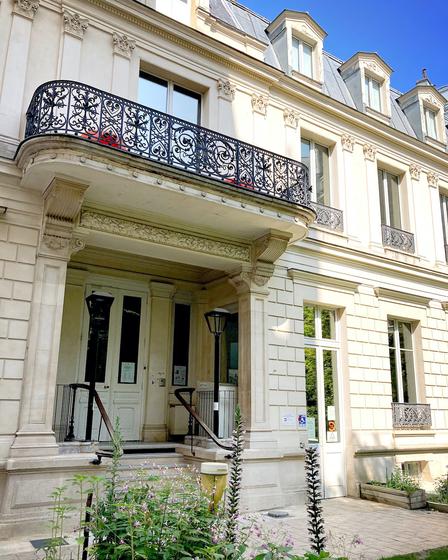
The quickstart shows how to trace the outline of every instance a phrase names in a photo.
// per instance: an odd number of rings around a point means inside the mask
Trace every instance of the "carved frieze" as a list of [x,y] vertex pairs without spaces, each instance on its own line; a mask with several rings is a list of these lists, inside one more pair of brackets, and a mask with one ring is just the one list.
[[225,99],[229,101],[233,101],[235,97],[236,87],[227,79],[218,79],[217,87],[218,91],[218,97]]
[[427,174],[427,178],[428,184],[429,186],[437,188],[439,179],[439,175],[435,172],[431,171],[428,171]]
[[415,180],[419,180],[420,178],[421,171],[421,167],[420,165],[415,163],[411,163],[409,166],[409,170],[411,178],[411,179]]
[[349,152],[353,152],[355,141],[355,137],[349,134],[345,133],[341,136],[341,142],[343,150],[345,150]]
[[440,109],[442,106],[441,102],[438,100],[437,100],[435,96],[431,95],[427,95],[422,97],[422,101],[433,107],[437,109]]
[[365,159],[369,161],[375,161],[376,155],[376,147],[371,144],[367,143],[366,142],[363,146],[363,151]]
[[127,36],[123,34],[123,35],[117,33],[113,33],[113,50],[115,54],[118,54],[127,58],[131,58],[133,52],[135,48],[136,44],[135,40],[131,39]]
[[81,39],[82,39],[87,28],[89,24],[88,20],[86,18],[82,18],[79,14],[75,13],[71,13],[64,9],[63,16],[63,23],[65,32]]
[[269,103],[269,99],[267,96],[260,94],[253,94],[251,99],[252,107],[253,111],[263,115],[266,115],[267,109]]
[[15,13],[21,15],[30,19],[34,19],[34,17],[39,7],[40,0],[15,0],[13,11]]
[[126,219],[96,212],[92,210],[86,210],[81,213],[80,226],[89,229],[159,244],[222,257],[243,262],[250,260],[250,247],[226,241],[222,241],[168,228]]
[[285,126],[288,126],[293,128],[297,128],[299,120],[299,114],[293,109],[289,108],[285,108],[283,113]]

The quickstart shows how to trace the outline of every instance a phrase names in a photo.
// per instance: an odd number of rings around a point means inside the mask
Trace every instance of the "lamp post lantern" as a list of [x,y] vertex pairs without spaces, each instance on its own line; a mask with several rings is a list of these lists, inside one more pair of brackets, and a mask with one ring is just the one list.
[[113,302],[114,298],[111,294],[104,292],[94,292],[85,299],[88,309],[90,318],[89,335],[89,346],[92,350],[92,365],[91,369],[88,373],[89,383],[89,390],[86,425],[86,433],[85,437],[86,441],[92,441],[93,407],[99,356],[99,348],[101,339],[108,335],[108,331],[110,308]]
[[225,330],[230,312],[224,309],[218,308],[204,314],[209,330],[214,336],[215,341],[214,358],[214,368],[213,415],[213,431],[216,436],[219,437],[219,393],[220,371],[220,336]]

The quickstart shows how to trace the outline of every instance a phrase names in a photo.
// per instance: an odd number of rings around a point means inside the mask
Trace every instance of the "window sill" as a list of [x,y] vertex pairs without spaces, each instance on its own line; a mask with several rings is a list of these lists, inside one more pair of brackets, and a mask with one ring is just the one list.
[[434,437],[437,432],[433,429],[422,429],[418,428],[410,429],[401,429],[393,428],[393,437],[396,438],[420,437]]
[[364,104],[364,109],[365,113],[385,123],[386,124],[390,125],[391,121],[391,119],[390,115],[385,114],[374,109],[369,106]]

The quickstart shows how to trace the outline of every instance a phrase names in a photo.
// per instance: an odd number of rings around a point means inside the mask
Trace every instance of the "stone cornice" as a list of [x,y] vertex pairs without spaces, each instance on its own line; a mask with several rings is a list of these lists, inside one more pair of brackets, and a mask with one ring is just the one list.
[[224,241],[201,236],[188,232],[176,230],[119,216],[110,215],[90,209],[82,210],[79,226],[86,229],[140,240],[183,249],[190,251],[208,254],[241,262],[249,262],[251,254],[250,246],[237,244],[229,241]]
[[346,279],[334,277],[328,277],[327,275],[318,273],[295,269],[288,269],[288,276],[294,281],[299,283],[316,285],[316,283],[328,287],[335,287],[342,290],[352,292],[356,291],[360,283]]
[[421,296],[417,294],[413,293],[407,293],[402,291],[386,288],[380,287],[376,287],[374,290],[377,298],[394,302],[405,302],[409,304],[413,304],[421,306],[428,306],[432,298],[425,296]]

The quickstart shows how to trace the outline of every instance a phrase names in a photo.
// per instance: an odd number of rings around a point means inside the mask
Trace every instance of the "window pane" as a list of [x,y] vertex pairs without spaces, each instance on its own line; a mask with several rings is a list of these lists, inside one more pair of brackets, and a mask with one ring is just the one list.
[[181,119],[197,124],[199,124],[200,118],[200,97],[199,95],[174,85],[173,94],[173,107],[172,111],[173,115]]
[[97,383],[104,383],[106,374],[107,354],[110,314],[110,308],[108,308],[103,317],[92,319],[90,316],[88,343],[86,360],[85,381],[90,382],[94,376]]
[[299,71],[299,42],[296,38],[292,38],[292,66],[294,70]]
[[305,305],[303,309],[304,319],[304,336],[309,337],[315,337],[315,309],[313,306],[309,306]]
[[340,438],[340,434],[338,413],[337,400],[337,352],[333,350],[323,350],[324,381],[325,399],[326,433],[326,442],[337,442]]
[[400,343],[400,349],[412,350],[412,335],[411,324],[409,323],[398,322],[398,327]]
[[390,225],[396,228],[401,229],[400,203],[399,196],[399,191],[398,178],[395,176],[387,173],[388,199],[389,197],[389,207]]
[[336,339],[335,326],[335,314],[334,310],[322,309],[321,312],[321,320],[322,334],[322,338],[327,339]]
[[306,384],[306,395],[307,417],[307,421],[308,439],[310,443],[317,443],[319,439],[318,400],[317,393],[317,380],[316,357],[316,349],[312,348],[305,348],[305,362]]
[[302,64],[301,73],[307,76],[312,77],[313,74],[312,69],[312,47],[307,44],[302,42]]
[[301,162],[307,166],[310,171],[311,171],[310,164],[310,154],[311,148],[310,141],[306,140],[307,139],[302,139],[301,142]]
[[315,154],[316,176],[316,202],[327,205],[330,205],[329,194],[329,164],[328,149],[315,143]]
[[380,90],[380,86],[379,82],[373,79],[370,79],[370,107],[378,111],[381,111],[381,103]]
[[444,196],[445,195],[440,195],[441,212],[442,216],[442,224],[443,226],[444,242],[446,246],[448,243],[448,214],[447,209],[448,197]]
[[378,177],[379,191],[380,201],[381,223],[384,225],[388,225],[388,213],[386,207],[385,188],[384,184],[385,178],[385,172],[381,170],[378,170]]
[[392,320],[388,320],[388,343],[390,348],[394,348],[395,347],[394,328],[394,321]]
[[436,117],[434,112],[428,109],[425,109],[426,133],[429,136],[433,138],[436,138]]
[[141,297],[124,296],[123,301],[123,306],[121,328],[120,357],[119,362],[119,377],[118,382],[125,384],[137,384],[138,358],[140,330],[141,310]]
[[139,103],[159,111],[166,112],[167,110],[167,101],[168,83],[165,81],[145,73],[140,73],[138,97]]
[[392,390],[392,402],[399,402],[398,390],[397,383],[397,371],[396,356],[395,349],[391,348],[389,351],[390,365],[391,378]]
[[222,370],[224,374],[222,381],[225,383],[236,385],[238,384],[238,314],[232,314],[227,321],[226,328],[222,336],[222,348],[221,352],[227,363],[222,364]]

